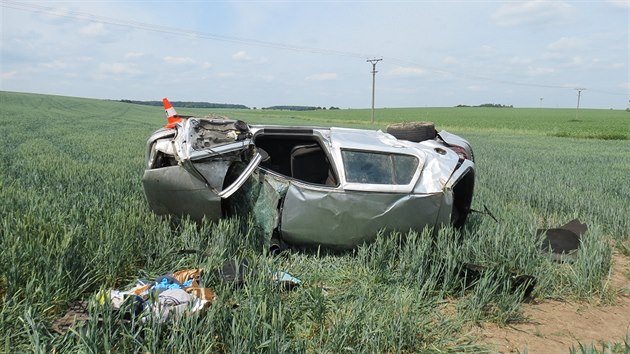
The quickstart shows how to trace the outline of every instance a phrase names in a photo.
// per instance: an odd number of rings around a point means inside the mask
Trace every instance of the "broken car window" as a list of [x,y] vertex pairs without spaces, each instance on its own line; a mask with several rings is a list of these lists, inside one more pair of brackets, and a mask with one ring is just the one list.
[[342,150],[342,155],[347,182],[371,184],[382,184],[405,185],[410,183],[418,166],[418,159],[414,156],[398,154],[389,154],[373,152],[361,151]]

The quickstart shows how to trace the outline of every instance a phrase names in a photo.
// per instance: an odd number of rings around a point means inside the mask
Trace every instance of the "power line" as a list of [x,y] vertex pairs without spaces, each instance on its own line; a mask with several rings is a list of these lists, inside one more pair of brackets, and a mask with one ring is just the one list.
[[630,93],[626,93],[614,92],[603,90],[589,88],[589,91],[594,92],[606,94],[610,95],[629,96],[630,96]]
[[[78,20],[82,20],[154,32],[226,42],[299,52],[363,59],[374,56],[368,54],[330,49],[286,44],[277,42],[263,41],[255,39],[217,34],[213,33],[190,30],[135,21],[119,19],[90,13],[70,10],[62,10],[52,7],[34,4],[17,2],[9,0],[3,0],[0,6],[13,9],[37,13],[41,13]],[[388,62],[400,65],[412,65],[422,67],[433,73],[452,76],[458,78],[465,78],[516,86],[562,89],[572,89],[566,86],[532,83],[498,79],[466,73],[458,73],[428,66],[412,61],[385,56]],[[589,91],[612,95],[628,96],[628,93],[614,92],[595,89]]]
[[360,58],[362,59],[371,56],[366,54],[321,48],[292,45],[275,42],[263,41],[254,39],[216,34],[212,33],[190,30],[129,20],[125,20],[83,12],[68,10],[61,10],[51,7],[34,4],[18,3],[11,1],[3,1],[1,6],[3,7],[32,12],[42,12],[56,16],[101,23],[155,32],[187,36],[233,43],[248,44],[263,47],[288,50],[302,52]]

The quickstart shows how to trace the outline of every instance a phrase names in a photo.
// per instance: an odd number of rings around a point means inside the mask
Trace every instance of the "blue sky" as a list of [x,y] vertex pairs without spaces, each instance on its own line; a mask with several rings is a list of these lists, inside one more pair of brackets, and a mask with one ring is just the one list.
[[371,105],[372,66],[365,60],[381,56],[376,75],[376,107],[430,107],[494,103],[526,107],[576,107],[578,87],[583,89],[580,107],[627,109],[630,100],[629,53],[630,0],[558,1],[253,1],[2,1],[2,25],[0,90],[112,99],[158,100],[165,96],[175,100],[244,104],[251,107],[287,105],[337,106],[343,108],[367,108]]

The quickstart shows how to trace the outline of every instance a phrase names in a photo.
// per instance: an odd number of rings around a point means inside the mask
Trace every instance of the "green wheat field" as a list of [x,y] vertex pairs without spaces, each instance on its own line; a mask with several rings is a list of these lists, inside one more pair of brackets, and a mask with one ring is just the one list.
[[[473,209],[489,208],[499,221],[474,213],[462,235],[447,227],[437,233],[383,234],[373,243],[342,254],[318,250],[291,250],[275,257],[265,255],[264,237],[253,232],[246,217],[199,225],[156,217],[148,208],[141,185],[146,138],[165,123],[163,109],[112,101],[6,92],[0,94],[0,352],[239,353],[348,353],[483,352],[489,350],[475,335],[472,327],[489,322],[505,325],[521,320],[522,289],[510,288],[510,273],[525,274],[538,278],[532,297],[583,301],[614,302],[616,290],[608,282],[613,252],[630,258],[630,112],[614,110],[471,108],[423,108],[377,109],[375,125],[370,125],[370,110],[294,111],[181,109],[179,114],[219,114],[253,123],[360,127],[382,129],[392,122],[426,120],[470,140],[475,151],[477,175]],[[128,288],[137,278],[153,278],[182,268],[205,268],[204,284],[217,292],[218,299],[203,315],[183,317],[169,322],[121,322],[93,299],[100,290]],[[536,229],[559,226],[575,218],[589,225],[576,263],[556,264],[540,252]],[[51,330],[51,324],[77,300],[90,300],[90,320],[61,335]],[[246,259],[257,272],[250,274],[240,289],[220,281],[214,271],[226,261]],[[284,270],[301,279],[303,285],[289,292],[276,288],[267,269]],[[471,286],[458,276],[464,262],[484,265],[489,269]],[[629,337],[615,339],[623,350],[630,350]],[[184,248],[201,251],[190,254],[177,253]]]

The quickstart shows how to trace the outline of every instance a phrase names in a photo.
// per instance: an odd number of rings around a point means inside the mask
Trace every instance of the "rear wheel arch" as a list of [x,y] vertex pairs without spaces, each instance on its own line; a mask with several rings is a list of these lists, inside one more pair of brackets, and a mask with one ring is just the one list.
[[470,169],[453,187],[453,204],[451,216],[451,222],[454,227],[458,228],[462,228],[467,218],[471,211],[471,207],[474,189],[474,170]]

